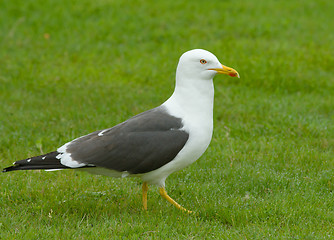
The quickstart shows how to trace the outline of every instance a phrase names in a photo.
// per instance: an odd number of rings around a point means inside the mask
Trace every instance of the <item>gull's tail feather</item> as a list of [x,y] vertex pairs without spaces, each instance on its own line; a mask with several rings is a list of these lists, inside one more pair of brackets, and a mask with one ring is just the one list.
[[57,158],[57,155],[60,153],[56,151],[42,155],[33,157],[18,161],[14,162],[14,165],[3,169],[2,172],[6,172],[18,170],[42,170],[40,169],[48,170],[52,170],[65,169],[70,168],[66,166],[61,164],[60,159]]

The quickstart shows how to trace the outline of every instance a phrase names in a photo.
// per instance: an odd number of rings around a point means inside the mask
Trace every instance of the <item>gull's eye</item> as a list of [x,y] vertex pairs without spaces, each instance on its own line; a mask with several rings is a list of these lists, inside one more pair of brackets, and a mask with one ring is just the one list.
[[208,62],[204,59],[201,59],[200,62],[202,64],[206,64]]

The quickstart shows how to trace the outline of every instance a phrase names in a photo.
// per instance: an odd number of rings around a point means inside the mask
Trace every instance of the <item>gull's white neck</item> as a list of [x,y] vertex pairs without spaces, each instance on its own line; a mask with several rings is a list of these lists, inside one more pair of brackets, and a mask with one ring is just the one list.
[[[172,115],[194,121],[203,123],[207,122],[208,124],[212,125],[213,112],[214,92],[213,80],[201,79],[186,79],[182,76],[176,75],[176,84],[174,92],[172,95],[164,104],[169,110]],[[182,77],[182,80],[179,78]]]

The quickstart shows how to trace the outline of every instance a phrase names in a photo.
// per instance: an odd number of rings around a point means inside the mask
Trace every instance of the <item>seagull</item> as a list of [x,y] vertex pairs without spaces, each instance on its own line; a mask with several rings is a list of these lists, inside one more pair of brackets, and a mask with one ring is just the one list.
[[130,177],[138,177],[143,181],[142,192],[143,209],[147,211],[147,199],[148,185],[158,185],[160,195],[177,208],[188,213],[192,212],[183,207],[170,197],[165,190],[165,180],[171,173],[181,170],[194,162],[205,152],[212,138],[213,126],[213,113],[214,91],[213,79],[216,74],[224,74],[234,77],[239,77],[238,72],[232,68],[222,65],[215,55],[205,50],[195,49],[186,52],[180,57],[176,72],[176,82],[174,91],[170,98],[157,107],[139,114],[111,128],[96,131],[73,140],[59,147],[56,151],[14,162],[12,166],[5,168],[2,172],[8,172],[18,170],[35,170],[42,169],[48,171],[70,169],[86,171],[90,173],[119,178]]

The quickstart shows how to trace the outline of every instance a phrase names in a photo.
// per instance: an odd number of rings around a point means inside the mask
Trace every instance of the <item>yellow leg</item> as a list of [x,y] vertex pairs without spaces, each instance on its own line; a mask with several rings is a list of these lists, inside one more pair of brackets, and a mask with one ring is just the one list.
[[179,204],[170,197],[167,193],[165,189],[166,188],[160,187],[159,190],[160,195],[164,198],[169,202],[179,209],[188,213],[193,213],[193,212],[186,209]]
[[142,187],[143,195],[142,193],[143,206],[144,210],[147,210],[147,200],[148,184],[145,182],[144,181]]

